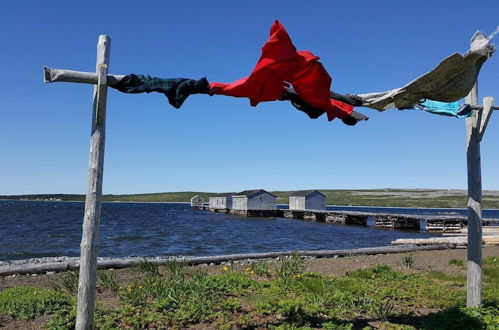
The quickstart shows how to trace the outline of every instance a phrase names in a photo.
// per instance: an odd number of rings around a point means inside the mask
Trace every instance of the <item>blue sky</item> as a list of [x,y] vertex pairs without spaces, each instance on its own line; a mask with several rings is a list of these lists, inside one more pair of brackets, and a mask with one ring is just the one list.
[[[489,34],[499,25],[499,1],[259,1],[0,1],[0,61],[4,77],[0,83],[0,151],[0,194],[53,193],[86,193],[93,86],[67,83],[43,84],[42,66],[94,72],[98,34],[107,34],[112,38],[110,72],[116,74],[138,73],[162,77],[206,78],[211,81],[231,82],[249,74],[256,62],[273,20],[280,19],[298,50],[308,50],[319,56],[333,79],[332,89],[340,93],[367,93],[397,88],[431,69],[449,54],[468,50],[470,37],[477,29]],[[273,190],[403,188],[466,188],[465,121],[416,111],[357,109],[371,118],[351,128],[338,120],[329,123],[325,116],[313,121],[286,102],[267,102],[251,108],[248,100],[221,96],[193,95],[180,110],[173,109],[162,94],[126,95],[110,88],[108,96],[106,149],[103,192],[116,194],[174,191],[236,191],[255,188]],[[483,189],[499,190],[499,113],[492,116],[481,147]],[[499,100],[499,59],[497,54],[484,64],[479,79],[479,97],[492,96]]]

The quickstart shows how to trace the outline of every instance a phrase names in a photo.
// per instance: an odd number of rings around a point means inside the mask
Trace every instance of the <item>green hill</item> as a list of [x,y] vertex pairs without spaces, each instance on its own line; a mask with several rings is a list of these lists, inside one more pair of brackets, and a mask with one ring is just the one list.
[[[443,207],[462,208],[466,207],[467,199],[466,190],[396,189],[350,190],[341,190],[321,189],[319,190],[327,196],[326,203],[332,205],[373,206],[396,207]],[[207,202],[210,196],[220,195],[222,193],[186,191],[188,192],[174,192],[152,193],[145,194],[103,195],[103,201],[136,202],[189,202],[194,195],[199,195]],[[85,201],[85,195],[71,194],[35,194],[31,195],[14,195],[0,196],[0,199],[19,200],[51,200],[74,201]],[[492,208],[499,209],[499,191],[484,191],[482,196],[483,208]],[[288,204],[288,198],[292,191],[272,191],[278,198],[278,203],[284,204]]]

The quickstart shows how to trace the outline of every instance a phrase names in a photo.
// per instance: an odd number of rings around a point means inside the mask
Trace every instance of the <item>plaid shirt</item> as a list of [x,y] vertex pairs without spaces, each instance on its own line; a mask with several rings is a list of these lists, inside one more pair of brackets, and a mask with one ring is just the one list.
[[112,87],[124,93],[144,93],[157,92],[165,94],[171,105],[178,109],[191,94],[209,94],[209,84],[205,77],[198,80],[183,78],[158,78],[147,75],[141,75],[131,74],[126,76],[118,82],[118,84]]

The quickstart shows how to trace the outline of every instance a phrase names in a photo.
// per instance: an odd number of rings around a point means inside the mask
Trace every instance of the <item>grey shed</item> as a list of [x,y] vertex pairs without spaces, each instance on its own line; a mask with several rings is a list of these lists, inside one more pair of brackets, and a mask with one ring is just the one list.
[[228,210],[232,208],[232,194],[222,194],[217,196],[213,196],[209,198],[209,209],[212,210]]
[[262,189],[257,190],[246,190],[236,194],[232,196],[232,209],[235,210],[277,210],[277,196],[274,195]]
[[315,190],[307,190],[305,191],[297,191],[292,193],[289,197],[289,210],[326,210],[326,196],[319,191]]
[[198,195],[196,195],[191,198],[191,207],[198,207],[203,206],[203,202],[204,202],[203,198]]

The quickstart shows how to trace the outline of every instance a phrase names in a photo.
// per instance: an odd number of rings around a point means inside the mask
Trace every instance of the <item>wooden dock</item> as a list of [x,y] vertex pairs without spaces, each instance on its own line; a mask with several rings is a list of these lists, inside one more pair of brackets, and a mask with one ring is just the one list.
[[[430,232],[459,232],[467,227],[467,217],[456,215],[435,216],[427,215],[377,213],[346,211],[314,210],[290,210],[286,209],[266,210],[247,210],[247,211],[223,209],[210,209],[208,206],[204,205],[193,208],[197,209],[220,213],[229,213],[240,216],[257,217],[282,217],[287,218],[338,224],[366,226],[381,228],[416,230]],[[493,225],[499,225],[499,219],[494,219],[483,219],[484,226]]]

